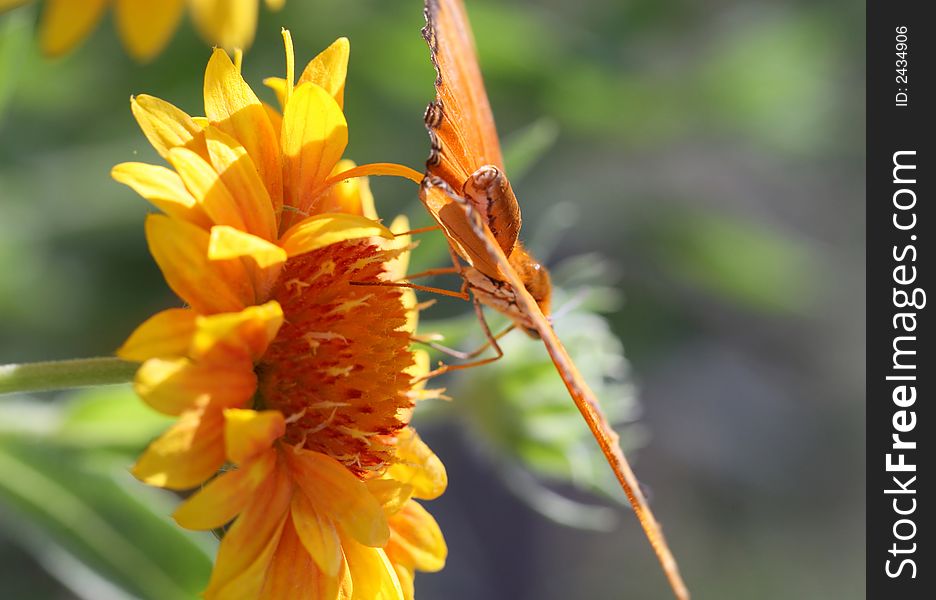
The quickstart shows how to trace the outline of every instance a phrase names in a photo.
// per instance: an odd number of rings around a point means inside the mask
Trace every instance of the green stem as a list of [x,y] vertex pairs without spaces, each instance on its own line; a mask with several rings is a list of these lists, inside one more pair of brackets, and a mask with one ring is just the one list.
[[52,390],[125,383],[132,381],[139,364],[112,357],[93,358],[16,364],[0,365],[0,394],[19,392]]

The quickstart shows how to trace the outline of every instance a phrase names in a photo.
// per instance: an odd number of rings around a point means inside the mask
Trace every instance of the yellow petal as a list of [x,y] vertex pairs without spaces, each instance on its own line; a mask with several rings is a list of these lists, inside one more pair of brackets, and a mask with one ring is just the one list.
[[149,60],[159,53],[165,46],[178,24],[184,8],[184,0],[163,0],[157,3],[150,0],[116,0],[115,17],[118,31],[126,49],[135,59],[143,61]]
[[322,572],[310,556],[302,542],[298,531],[296,514],[292,513],[285,525],[278,546],[268,569],[264,586],[257,600],[297,600],[301,599],[320,600],[350,600],[350,575],[342,556],[339,576],[329,576]]
[[31,1],[32,0],[0,0],[0,12],[6,11]]
[[223,226],[216,226],[211,229],[208,253],[210,260],[220,260],[238,258],[243,260],[251,279],[256,298],[265,298],[269,296],[287,259],[286,252],[280,247],[261,238],[231,227]]
[[408,568],[399,563],[393,562],[392,557],[389,557],[392,563],[400,583],[404,600],[414,600],[414,580],[415,574],[414,569]]
[[285,4],[285,0],[266,0],[266,6],[271,10],[277,11],[281,9]]
[[413,491],[413,487],[388,478],[366,480],[365,483],[371,493],[383,507],[385,514],[391,515],[397,512],[408,502],[412,495]]
[[347,144],[348,134],[347,123],[341,109],[327,92],[314,84],[305,83],[296,87],[285,108],[281,136],[283,164],[284,203],[308,214],[313,212],[315,197],[310,194],[320,187],[341,157]]
[[444,567],[447,554],[447,547],[441,531],[436,521],[428,511],[417,502],[411,500],[397,513],[390,517],[391,537],[386,549],[387,553],[391,560],[427,572],[436,572]]
[[285,433],[285,420],[282,414],[277,410],[258,411],[246,409],[225,409],[224,413],[225,425],[225,446],[227,458],[236,464],[243,464],[264,452],[272,448],[273,443]]
[[211,221],[193,196],[189,193],[180,177],[173,171],[163,167],[141,163],[128,163],[117,164],[110,173],[113,179],[128,186],[169,216],[189,222],[206,229],[210,227]]
[[212,261],[208,259],[209,234],[197,226],[160,215],[150,215],[146,221],[146,237],[152,254],[173,291],[200,313],[208,314],[238,311],[254,303],[253,290],[247,273],[239,260],[223,261]]
[[179,108],[158,98],[146,95],[131,96],[131,110],[141,129],[151,144],[162,157],[168,159],[169,149],[177,147],[186,147],[204,158],[208,158],[207,150],[201,128],[193,118]]
[[41,20],[40,31],[40,45],[44,53],[51,56],[57,56],[68,52],[88,35],[100,19],[109,0],[46,0]]
[[[386,263],[384,277],[389,281],[397,281],[405,278],[409,265],[410,253],[408,249],[412,241],[412,235],[397,235],[391,240],[387,240],[381,244],[381,248],[388,251],[397,250],[402,250],[397,256]],[[400,215],[394,219],[389,228],[391,231],[398,232],[409,231],[410,227],[408,218],[404,215]]]
[[435,499],[443,493],[447,486],[447,476],[443,463],[421,439],[411,427],[407,427],[398,434],[397,456],[398,462],[390,467],[387,472],[388,476],[400,482],[413,486],[414,490],[414,497],[428,500]]
[[403,592],[395,571],[382,548],[370,548],[357,543],[353,540],[344,540],[344,549],[354,587],[353,600],[403,600]]
[[242,216],[247,232],[269,240],[276,239],[277,227],[272,202],[264,184],[258,174],[256,167],[244,148],[238,141],[216,128],[209,126],[204,131],[212,165],[231,194]]
[[186,148],[172,148],[168,154],[168,159],[178,173],[187,188],[213,223],[220,225],[228,225],[243,230],[246,226],[240,208],[216,170],[206,160]]
[[146,449],[132,469],[134,476],[147,484],[178,490],[191,488],[203,482],[213,475],[224,463],[223,422],[220,411],[195,409],[183,413],[177,422]]
[[363,483],[336,460],[323,454],[309,451],[284,452],[292,471],[294,479],[301,489],[322,513],[349,535],[363,544],[370,546],[383,546],[390,535],[386,519],[380,505]]
[[239,258],[251,258],[260,267],[264,269],[280,265],[287,260],[287,252],[275,244],[269,242],[264,239],[232,227],[224,226],[211,227],[208,255],[211,260],[219,260]]
[[290,257],[306,253],[332,244],[349,240],[379,236],[388,239],[393,239],[393,233],[388,229],[375,221],[356,215],[336,213],[318,215],[304,219],[288,230],[281,238],[280,245]]
[[416,349],[413,352],[414,363],[405,371],[415,380],[420,380],[414,386],[415,391],[421,391],[425,386],[427,382],[423,377],[430,372],[430,358],[428,352],[422,349]]
[[253,40],[256,28],[258,12],[258,2],[254,0],[190,0],[193,21],[203,38],[210,43],[229,49],[249,47]]
[[266,480],[276,466],[276,450],[270,450],[242,467],[222,474],[214,479],[180,505],[172,516],[180,526],[193,530],[209,530],[223,526],[235,517],[246,507],[258,486]]
[[332,521],[315,509],[314,503],[303,493],[298,493],[293,496],[291,507],[291,512],[296,531],[303,545],[318,567],[329,577],[336,577],[342,565],[343,557],[339,535]]
[[[206,70],[204,86],[204,98],[206,115],[212,124],[238,141],[246,150],[257,169],[277,212],[282,203],[282,171],[278,138],[264,107],[223,50],[215,49]],[[239,4],[252,4],[256,9],[256,3],[243,2]]]
[[189,354],[192,358],[208,360],[233,360],[245,356],[254,362],[265,352],[268,345],[275,337],[283,321],[282,309],[276,301],[271,301],[262,305],[251,306],[239,312],[219,314],[208,316],[199,316],[196,321],[196,331],[192,337]]
[[[337,212],[361,215],[374,220],[378,219],[368,181],[366,177],[341,180],[325,189],[316,203],[316,212],[331,213]],[[355,162],[343,158],[334,168],[331,175],[345,172],[355,167]]]
[[281,108],[285,106],[286,101],[287,81],[286,79],[277,77],[268,77],[263,80],[264,85],[265,85],[273,91]]
[[263,587],[267,571],[280,540],[282,531],[286,522],[292,490],[292,484],[280,468],[276,468],[257,489],[246,506],[222,540],[218,550],[215,566],[208,587],[204,593],[206,600],[240,600],[258,597]]
[[153,358],[145,362],[137,372],[134,381],[134,389],[143,400],[157,411],[171,415],[178,415],[197,406],[211,406],[217,408],[243,406],[251,399],[256,390],[257,381],[250,360],[217,364],[194,362],[186,358],[164,359]]
[[350,45],[347,38],[341,37],[310,61],[299,78],[298,84],[309,82],[317,85],[322,88],[335,99],[339,107],[343,107],[344,92],[350,51]]
[[168,358],[173,357],[181,357],[186,355],[196,328],[197,313],[189,309],[168,309],[154,315],[139,326],[116,352],[117,356],[125,360],[141,362],[154,357]]

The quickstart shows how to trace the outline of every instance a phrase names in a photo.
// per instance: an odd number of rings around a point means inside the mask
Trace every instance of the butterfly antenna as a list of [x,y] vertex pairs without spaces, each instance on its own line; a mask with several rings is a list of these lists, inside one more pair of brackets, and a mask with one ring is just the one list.
[[579,289],[576,293],[548,316],[550,323],[554,323],[573,311],[584,303],[589,293],[589,289]]
[[619,438],[605,417],[596,397],[580,373],[550,324],[510,263],[486,224],[468,203],[462,204],[474,227],[490,253],[497,258],[499,265],[514,289],[519,308],[530,317],[571,396],[606,458],[628,499],[643,530],[660,563],[677,600],[689,600],[690,594],[680,574],[677,563],[632,469],[620,447]]

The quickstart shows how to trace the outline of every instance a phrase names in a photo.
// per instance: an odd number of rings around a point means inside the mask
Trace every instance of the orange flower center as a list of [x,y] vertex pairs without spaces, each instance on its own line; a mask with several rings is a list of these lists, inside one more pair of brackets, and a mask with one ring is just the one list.
[[353,241],[334,244],[288,261],[271,295],[283,307],[284,323],[257,367],[259,382],[259,402],[265,408],[278,410],[288,418],[284,442],[332,456],[360,477],[380,470],[392,460],[396,432],[406,424],[401,419],[413,403],[407,395],[412,377],[404,371],[413,363],[408,333],[402,330],[407,317],[398,288],[349,285],[353,282],[377,282],[386,262],[396,255],[368,243]]

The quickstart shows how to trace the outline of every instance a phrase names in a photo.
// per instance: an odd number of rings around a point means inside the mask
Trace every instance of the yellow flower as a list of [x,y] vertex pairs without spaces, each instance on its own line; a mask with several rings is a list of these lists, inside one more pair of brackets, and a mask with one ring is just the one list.
[[[286,31],[287,78],[267,80],[280,96],[283,112],[260,102],[223,49],[213,52],[205,76],[205,117],[192,117],[167,102],[145,95],[131,99],[132,111],[148,139],[173,168],[137,163],[117,164],[112,174],[163,211],[146,219],[147,242],[168,283],[189,307],[165,310],[143,323],[117,352],[122,358],[141,362],[134,388],[149,405],[179,419],[143,453],[132,472],[145,483],[173,489],[201,487],[173,515],[183,527],[206,530],[227,526],[205,598],[411,599],[413,570],[441,570],[447,550],[436,520],[416,501],[437,498],[448,484],[443,465],[408,424],[415,399],[433,395],[414,382],[428,371],[428,355],[409,350],[417,313],[414,295],[395,287],[351,285],[403,277],[411,242],[378,222],[365,175],[392,174],[418,180],[421,174],[396,164],[355,165],[341,158],[348,139],[342,105],[349,44],[342,38],[310,62],[295,85],[291,38]],[[397,218],[392,228],[407,231],[406,218]]]
[[[108,6],[114,4],[114,17],[118,32],[127,52],[137,60],[148,61],[160,53],[177,27],[186,5],[186,0],[45,0],[40,27],[40,44],[44,53],[51,56],[59,56],[71,50],[87,37],[97,24]],[[259,9],[259,0],[187,0],[195,26],[206,41],[230,49],[248,47],[253,42]],[[31,0],[0,0],[0,12],[29,2]],[[284,5],[285,0],[264,0],[268,8],[278,10]]]

